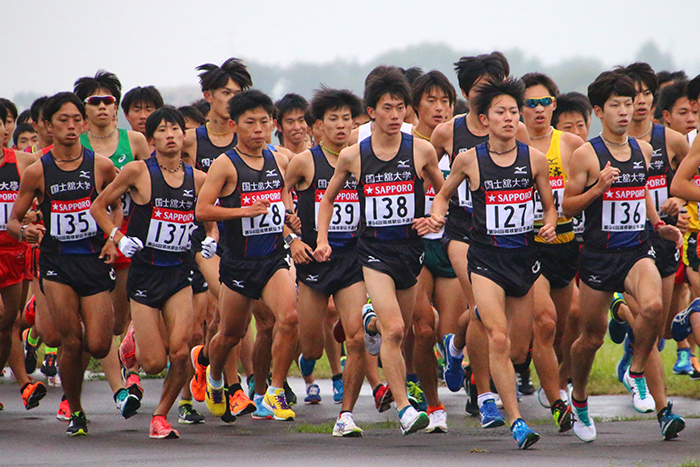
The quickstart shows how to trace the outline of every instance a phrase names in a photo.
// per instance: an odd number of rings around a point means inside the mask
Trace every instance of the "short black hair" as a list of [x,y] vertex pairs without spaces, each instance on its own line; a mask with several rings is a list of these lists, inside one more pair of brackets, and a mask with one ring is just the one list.
[[17,145],[18,139],[21,134],[26,132],[37,133],[33,126],[30,124],[25,122],[25,123],[18,124],[15,128],[13,135],[13,140],[15,145]]
[[44,107],[49,98],[48,96],[43,96],[38,98],[31,104],[30,109],[31,118],[34,123],[38,123],[41,118],[41,114]]
[[211,104],[207,101],[204,99],[200,99],[190,104],[195,108],[200,111],[205,118],[205,120],[208,113],[209,113],[211,108]]
[[355,118],[362,113],[362,104],[360,100],[355,94],[348,90],[339,90],[330,88],[322,85],[321,88],[315,91],[314,96],[311,102],[311,112],[315,122],[317,120],[323,120],[327,111],[338,110],[346,107],[350,110],[352,118]]
[[659,93],[656,109],[663,115],[663,111],[671,112],[677,101],[682,98],[688,96],[688,90],[687,92],[688,82],[686,81],[678,81],[670,84],[661,89]]
[[247,111],[262,108],[272,117],[274,115],[275,109],[272,101],[269,96],[259,90],[251,89],[238,94],[232,97],[228,102],[230,119],[238,123],[240,116],[244,114]]
[[593,107],[599,106],[602,110],[606,101],[612,96],[629,97],[633,100],[636,96],[636,89],[633,80],[625,74],[615,71],[605,71],[598,76],[593,83],[588,86],[588,98]]
[[179,126],[183,133],[186,131],[185,119],[181,112],[173,106],[168,105],[159,108],[149,115],[146,121],[145,127],[147,140],[148,139],[152,138],[159,125],[163,122],[175,124]]
[[454,105],[456,98],[456,92],[449,80],[443,73],[437,70],[432,70],[415,79],[412,85],[412,99],[414,111],[418,114],[418,109],[417,109],[424,94],[433,90],[434,89],[440,89],[448,97],[450,105]]
[[162,96],[158,90],[158,89],[151,85],[143,87],[138,86],[128,91],[124,96],[122,103],[122,108],[125,114],[129,112],[131,106],[140,103],[152,104],[156,110],[164,106],[164,102]]
[[182,106],[178,108],[178,109],[183,116],[185,120],[189,119],[195,122],[200,126],[206,124],[206,119],[202,113],[194,106],[190,105],[191,106]]
[[674,71],[672,72],[664,70],[665,71],[658,72],[657,75],[658,82],[660,88],[664,84],[673,81],[687,81],[688,77],[685,71],[683,70]]
[[199,66],[195,69],[202,72],[198,74],[202,92],[224,88],[230,79],[234,81],[243,91],[248,90],[252,85],[252,79],[245,64],[239,58],[228,58],[220,67],[214,64],[208,63]]
[[274,104],[276,111],[275,117],[277,120],[278,124],[282,125],[282,121],[285,115],[295,110],[300,110],[305,113],[309,106],[308,101],[301,95],[293,93],[288,93]]
[[496,98],[505,95],[511,96],[516,102],[519,112],[524,104],[524,98],[525,86],[522,80],[515,78],[508,78],[503,80],[489,80],[481,87],[480,92],[476,100],[475,104],[477,115],[488,115],[489,109]]
[[410,86],[412,86],[416,79],[424,74],[423,69],[419,67],[415,66],[407,69],[399,68],[404,74]]
[[406,106],[411,105],[411,95],[409,83],[402,72],[397,67],[391,66],[379,66],[373,71],[365,87],[364,100],[367,107],[376,109],[378,103],[382,96],[389,94],[393,97],[403,100]]
[[[18,114],[18,110],[16,106],[11,100],[4,98],[0,98],[0,103],[3,104],[6,109],[7,113],[8,116],[12,116],[13,120],[17,120]],[[3,120],[4,121],[8,120],[7,119],[7,115]]]
[[688,82],[687,88],[687,92],[689,100],[693,101],[697,101],[700,97],[700,74]]
[[458,62],[454,63],[458,78],[460,89],[467,95],[479,78],[487,75],[493,80],[501,81],[510,75],[510,68],[506,58],[500,51],[495,51],[489,54],[482,54],[477,56],[461,57]]
[[636,62],[625,67],[619,66],[614,69],[630,77],[635,84],[645,84],[652,94],[656,94],[659,88],[659,81],[656,74],[650,65],[645,62]]
[[8,113],[7,108],[1,101],[0,104],[0,123],[4,126],[7,119]]
[[[308,127],[311,129],[317,120],[311,106],[306,110],[305,114],[304,112],[304,117]],[[282,138],[283,136],[277,130],[276,134],[278,138]]]
[[29,109],[25,109],[25,110],[21,112],[18,116],[16,120],[16,124],[18,125],[24,123],[28,123],[31,118],[31,113]]
[[559,89],[555,82],[547,75],[542,73],[536,72],[531,72],[533,73],[528,73],[522,76],[522,80],[524,84],[526,89],[538,85],[544,86],[552,97],[558,97],[559,93]]
[[75,93],[69,92],[60,92],[48,98],[42,110],[42,120],[50,122],[52,118],[65,104],[70,103],[74,104],[84,119],[86,119],[85,107],[83,102]]
[[454,107],[453,115],[466,114],[469,112],[469,106],[465,98],[458,97],[455,102]]
[[552,126],[556,127],[558,123],[560,116],[566,113],[577,113],[581,114],[586,124],[588,124],[592,113],[592,107],[587,97],[581,93],[575,92],[570,92],[565,94],[560,94],[557,99],[557,106],[552,115]]
[[82,77],[75,81],[74,86],[74,93],[83,101],[94,92],[99,89],[106,89],[115,99],[117,104],[119,104],[121,97],[121,83],[117,76],[113,73],[101,69],[97,71],[94,77]]

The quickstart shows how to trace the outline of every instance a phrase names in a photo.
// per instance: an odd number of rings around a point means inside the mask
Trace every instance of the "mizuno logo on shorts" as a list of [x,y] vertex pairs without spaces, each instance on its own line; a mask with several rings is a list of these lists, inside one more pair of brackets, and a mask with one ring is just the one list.
[[136,293],[133,295],[136,297],[141,297],[146,298],[147,296],[147,290],[136,290]]
[[307,281],[313,282],[317,282],[318,280],[319,275],[307,275]]
[[52,276],[58,276],[57,272],[56,272],[52,270],[48,270],[46,274],[47,277]]
[[245,282],[242,280],[238,281],[234,280],[232,280],[232,282],[235,287],[244,288],[243,282]]
[[653,245],[648,251],[648,254],[654,257],[656,257],[656,253],[654,247],[653,249]]
[[370,255],[369,254],[367,261],[367,262],[371,263],[374,262],[378,263],[382,261],[374,257]]

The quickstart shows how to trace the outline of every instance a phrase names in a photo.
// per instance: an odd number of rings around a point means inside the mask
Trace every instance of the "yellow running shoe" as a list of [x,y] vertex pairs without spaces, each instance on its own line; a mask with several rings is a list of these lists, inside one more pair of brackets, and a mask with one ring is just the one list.
[[274,418],[277,420],[286,421],[293,421],[295,417],[295,413],[290,408],[286,401],[284,389],[282,388],[278,388],[272,394],[268,388],[263,400],[263,406],[274,414]]
[[223,416],[226,412],[228,402],[226,397],[225,386],[217,389],[212,387],[209,382],[210,367],[207,367],[206,372],[206,390],[205,401],[208,408],[213,415],[219,417]]

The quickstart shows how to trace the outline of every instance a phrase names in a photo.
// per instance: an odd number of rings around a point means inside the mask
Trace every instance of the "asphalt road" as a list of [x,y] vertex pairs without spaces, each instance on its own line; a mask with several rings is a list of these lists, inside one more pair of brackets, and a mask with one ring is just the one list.
[[[689,459],[700,461],[700,418],[700,401],[676,398],[674,411],[688,417],[686,429],[676,441],[662,441],[658,424],[653,416],[643,420],[598,422],[598,440],[590,444],[581,443],[573,434],[558,434],[547,409],[540,406],[535,396],[525,396],[520,406],[524,417],[543,437],[530,451],[519,451],[507,428],[483,430],[464,411],[465,393],[452,394],[445,388],[440,389],[441,399],[448,412],[449,433],[402,436],[398,427],[395,409],[380,414],[375,410],[368,385],[364,387],[355,411],[355,421],[366,430],[363,438],[335,439],[329,434],[339,409],[332,401],[330,380],[319,381],[324,402],[316,406],[295,405],[297,420],[293,422],[255,421],[247,416],[228,426],[208,413],[203,402],[195,407],[208,416],[205,424],[193,426],[178,425],[175,409],[169,414],[169,422],[181,432],[179,440],[153,440],[148,437],[150,414],[155,407],[162,380],[144,380],[145,396],[140,413],[128,420],[123,420],[116,410],[107,383],[103,381],[86,381],[83,392],[84,407],[90,420],[88,437],[68,438],[65,434],[66,423],[57,421],[55,415],[61,396],[60,388],[51,388],[39,407],[27,412],[21,402],[16,384],[5,377],[0,379],[0,399],[6,408],[0,414],[0,465],[59,466],[137,466],[300,465],[444,465],[495,466],[508,465],[545,467],[550,466],[675,466]],[[594,416],[627,418],[636,416],[628,396],[591,397],[591,411]],[[290,383],[300,397],[305,385],[300,379],[292,379]],[[310,433],[312,426],[320,426],[326,433]]]

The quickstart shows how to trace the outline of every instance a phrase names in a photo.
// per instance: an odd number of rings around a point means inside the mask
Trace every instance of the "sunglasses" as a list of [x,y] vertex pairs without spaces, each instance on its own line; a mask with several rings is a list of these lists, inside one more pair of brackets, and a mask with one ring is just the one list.
[[110,105],[116,102],[114,97],[110,95],[101,96],[95,95],[87,98],[84,102],[88,105],[99,106],[102,102],[106,105]]
[[525,105],[530,108],[535,108],[539,105],[546,107],[552,104],[555,99],[553,96],[544,96],[546,97],[527,99],[526,98]]

